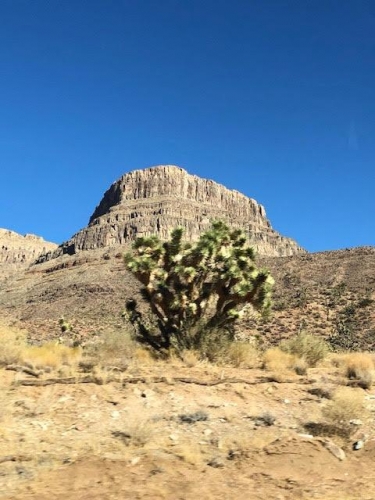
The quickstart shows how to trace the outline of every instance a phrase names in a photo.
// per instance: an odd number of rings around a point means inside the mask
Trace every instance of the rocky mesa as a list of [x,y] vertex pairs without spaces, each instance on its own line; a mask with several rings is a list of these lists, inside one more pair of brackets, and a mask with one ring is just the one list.
[[306,252],[293,240],[283,236],[273,229],[267,218],[264,207],[254,200],[237,191],[229,189],[215,182],[192,175],[180,167],[169,165],[162,165],[141,170],[131,171],[112,184],[90,218],[88,226],[77,233],[68,241],[60,245],[58,249],[39,259],[48,260],[65,254],[72,255],[82,251],[128,244],[140,236],[158,235],[162,239],[167,239],[172,229],[179,226],[184,228],[186,240],[196,240],[215,218],[224,220],[233,227],[240,228],[246,232],[250,242],[260,255],[273,256],[290,256]]

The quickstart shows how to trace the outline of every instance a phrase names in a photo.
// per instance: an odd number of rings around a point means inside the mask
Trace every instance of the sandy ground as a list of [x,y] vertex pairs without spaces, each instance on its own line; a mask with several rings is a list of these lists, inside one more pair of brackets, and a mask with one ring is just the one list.
[[[362,394],[365,411],[363,421],[354,423],[350,437],[309,435],[304,425],[309,422],[318,422],[327,399],[311,394],[311,388],[333,389],[341,379],[333,368],[310,369],[306,376],[301,377],[291,374],[280,382],[271,381],[262,370],[235,369],[204,365],[191,367],[166,362],[147,367],[136,366],[117,376],[117,381],[101,385],[95,383],[57,384],[40,387],[21,385],[30,378],[24,374],[1,370],[0,447],[0,498],[9,500],[34,499],[196,499],[321,499],[375,499],[375,431],[374,427],[375,391],[352,388],[353,394]],[[353,451],[353,443],[362,438],[365,445],[359,450]],[[195,382],[218,381],[217,385],[201,385]],[[135,377],[143,377],[143,381],[134,382]]]

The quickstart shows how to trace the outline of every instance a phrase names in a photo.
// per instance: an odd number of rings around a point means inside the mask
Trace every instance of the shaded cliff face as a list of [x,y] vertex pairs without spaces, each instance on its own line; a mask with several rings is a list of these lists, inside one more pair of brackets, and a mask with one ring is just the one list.
[[25,266],[35,261],[40,254],[55,250],[58,245],[46,241],[42,238],[31,234],[21,235],[12,231],[4,229],[0,229],[0,270],[10,269],[11,268]]
[[162,239],[167,239],[173,229],[179,226],[184,228],[186,240],[194,240],[217,219],[225,220],[230,226],[243,229],[247,234],[250,242],[261,255],[276,256],[289,256],[305,252],[292,240],[282,236],[273,229],[267,219],[264,207],[252,199],[236,191],[228,189],[218,183],[191,175],[181,168],[168,165],[133,171],[123,176],[108,189],[91,217],[87,227],[80,231],[46,258],[56,257],[65,254],[74,254],[81,251],[128,244],[140,236],[158,235]]

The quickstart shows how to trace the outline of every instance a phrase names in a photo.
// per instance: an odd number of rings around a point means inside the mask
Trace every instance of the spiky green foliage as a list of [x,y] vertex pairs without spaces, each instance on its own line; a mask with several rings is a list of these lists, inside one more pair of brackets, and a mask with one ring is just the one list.
[[[156,237],[140,238],[134,243],[132,252],[125,255],[126,266],[142,284],[142,293],[156,318],[162,341],[158,345],[168,348],[174,346],[179,349],[185,347],[192,347],[203,334],[199,332],[230,328],[250,305],[259,312],[266,313],[270,307],[270,291],[274,281],[267,270],[257,268],[254,261],[254,250],[247,245],[245,235],[239,230],[231,230],[222,222],[218,221],[193,244],[183,243],[183,231],[180,227],[173,231],[169,241],[163,243]],[[129,319],[141,326],[141,316],[134,301],[130,301],[127,306]],[[147,335],[143,326],[143,334]]]

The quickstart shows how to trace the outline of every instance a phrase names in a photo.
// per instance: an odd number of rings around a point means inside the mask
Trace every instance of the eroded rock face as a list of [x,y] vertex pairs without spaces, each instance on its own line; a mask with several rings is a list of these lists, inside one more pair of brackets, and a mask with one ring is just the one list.
[[42,238],[31,234],[21,235],[13,231],[0,228],[0,264],[1,268],[18,265],[26,265],[32,263],[40,254],[55,250],[58,245],[46,241]]
[[183,169],[175,166],[165,165],[133,171],[124,175],[110,187],[90,218],[89,225],[63,244],[55,251],[40,260],[45,260],[65,254],[74,254],[81,251],[128,244],[140,236],[158,235],[162,239],[167,239],[172,229],[179,226],[184,228],[186,240],[196,240],[215,218],[224,220],[232,226],[242,228],[247,234],[250,242],[261,255],[276,256],[288,256],[305,252],[294,240],[282,236],[273,229],[267,219],[264,207],[254,200],[236,191],[228,189],[216,182],[191,175]]

